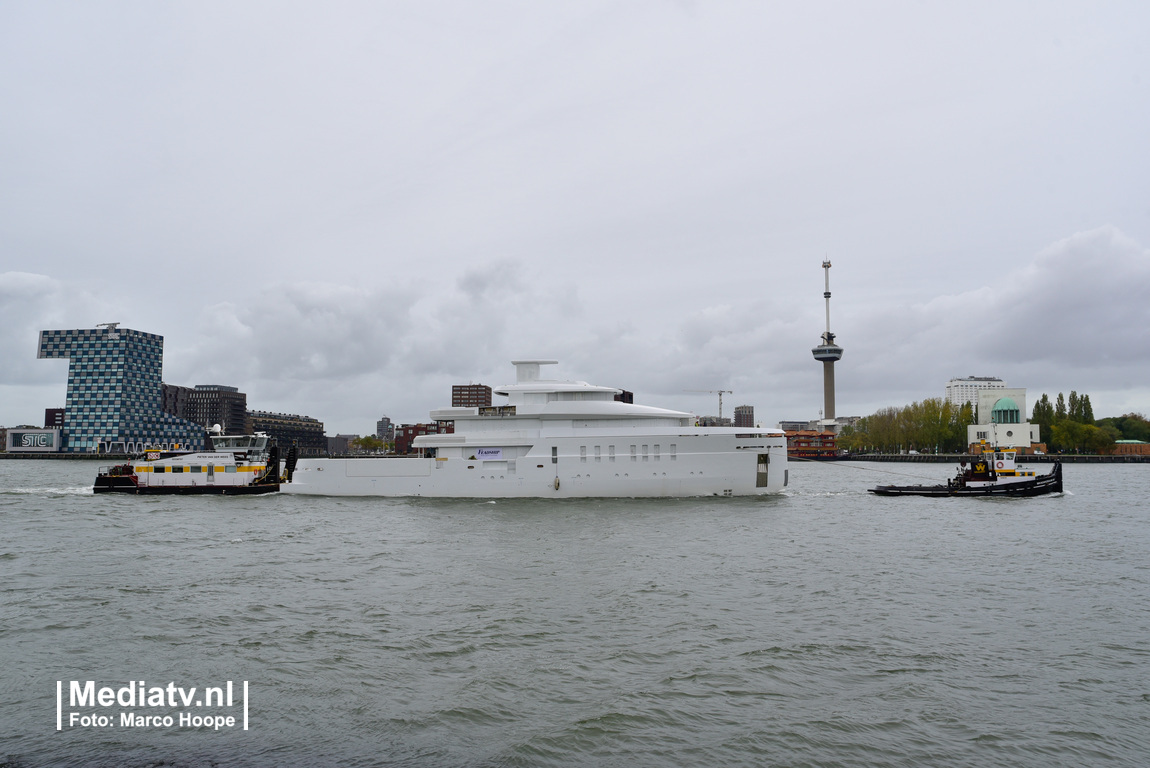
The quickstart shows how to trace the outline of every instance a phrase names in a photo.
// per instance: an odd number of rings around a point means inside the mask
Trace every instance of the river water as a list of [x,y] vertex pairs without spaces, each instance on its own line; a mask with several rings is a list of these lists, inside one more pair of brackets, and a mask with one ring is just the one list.
[[[242,498],[146,498],[91,494],[92,461],[0,461],[0,606],[0,765],[5,766],[824,766],[1146,766],[1150,755],[1150,466],[1132,465],[1065,466],[1066,494],[1016,500],[881,498],[865,493],[874,484],[946,478],[950,465],[793,464],[787,494],[765,499],[474,502],[269,496]],[[138,683],[147,691],[234,686],[231,707],[219,699],[128,701]],[[124,724],[123,714],[172,716],[171,727]],[[120,698],[107,707],[82,695],[87,680]],[[202,713],[234,719],[217,729],[178,719]],[[68,721],[107,715],[103,727]]]

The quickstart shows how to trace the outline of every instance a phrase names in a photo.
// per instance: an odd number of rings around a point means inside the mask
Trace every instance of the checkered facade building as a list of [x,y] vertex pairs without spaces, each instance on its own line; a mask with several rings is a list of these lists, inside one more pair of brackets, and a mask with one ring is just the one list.
[[139,451],[150,446],[203,450],[205,439],[204,427],[162,412],[162,370],[163,336],[111,326],[93,329],[45,330],[40,333],[38,358],[65,358],[69,360],[65,414],[63,429],[63,451],[77,453],[104,451]]

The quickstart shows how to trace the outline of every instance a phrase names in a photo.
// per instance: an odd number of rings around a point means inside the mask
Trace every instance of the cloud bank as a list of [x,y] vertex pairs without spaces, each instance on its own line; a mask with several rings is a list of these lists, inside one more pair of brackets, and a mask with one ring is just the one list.
[[[762,419],[813,418],[821,406],[821,366],[809,355],[822,329],[821,295],[808,295],[801,307],[793,299],[767,296],[686,309],[674,322],[645,323],[640,312],[616,312],[583,287],[550,282],[544,269],[509,261],[477,266],[425,293],[312,283],[277,283],[252,294],[247,301],[208,304],[188,323],[167,327],[165,379],[184,385],[215,383],[239,386],[254,408],[311,415],[331,425],[329,431],[368,433],[379,415],[412,422],[449,402],[451,384],[479,381],[493,386],[513,380],[510,359],[542,356],[561,360],[554,373],[633,390],[645,402],[715,414],[718,398],[696,390],[734,390],[723,402],[728,416],[736,404],[752,404]],[[1150,307],[1137,299],[1150,293],[1150,251],[1110,226],[1072,235],[1009,267],[987,273],[983,287],[907,305],[862,303],[846,289],[834,293],[832,325],[847,353],[836,368],[839,414],[864,415],[882,407],[938,396],[951,376],[995,375],[1039,393],[1089,392],[1099,415],[1146,407],[1143,371],[1150,356]],[[6,273],[0,276],[6,327],[4,381],[6,391],[27,387],[45,399],[38,409],[56,404],[49,397],[62,391],[63,366],[35,360],[35,337],[55,319],[77,318],[88,310],[66,306],[83,294],[46,275]],[[34,411],[11,421],[33,421]]]

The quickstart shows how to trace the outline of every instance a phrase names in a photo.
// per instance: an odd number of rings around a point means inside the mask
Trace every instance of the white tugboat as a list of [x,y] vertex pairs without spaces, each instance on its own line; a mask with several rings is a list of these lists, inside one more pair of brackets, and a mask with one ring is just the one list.
[[698,427],[691,413],[620,402],[614,398],[621,390],[576,381],[540,379],[540,366],[557,363],[550,360],[514,361],[517,383],[495,388],[494,393],[508,398],[506,406],[434,410],[430,415],[433,421],[454,423],[454,433],[423,435],[413,441],[420,455],[412,458],[301,459],[291,481],[280,488],[284,493],[353,496],[413,496],[463,498],[512,498],[663,497],[764,495],[781,492],[788,480],[785,436],[781,430],[732,427]]
[[122,465],[100,468],[93,489],[94,493],[167,494],[260,494],[278,491],[281,483],[289,479],[295,462],[294,448],[288,452],[286,476],[280,477],[280,462],[278,449],[264,433],[238,436],[224,436],[217,424],[211,434],[212,450],[195,452],[174,450],[149,449],[140,457]]

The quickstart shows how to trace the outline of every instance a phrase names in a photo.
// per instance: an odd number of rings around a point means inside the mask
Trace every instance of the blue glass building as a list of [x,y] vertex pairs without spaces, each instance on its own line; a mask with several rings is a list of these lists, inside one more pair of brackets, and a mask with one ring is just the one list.
[[68,358],[69,362],[66,402],[63,430],[63,452],[138,452],[149,446],[166,448],[177,447],[195,450],[204,449],[205,436],[204,427],[162,412],[162,370],[163,336],[107,325],[94,329],[41,331],[38,358]]

